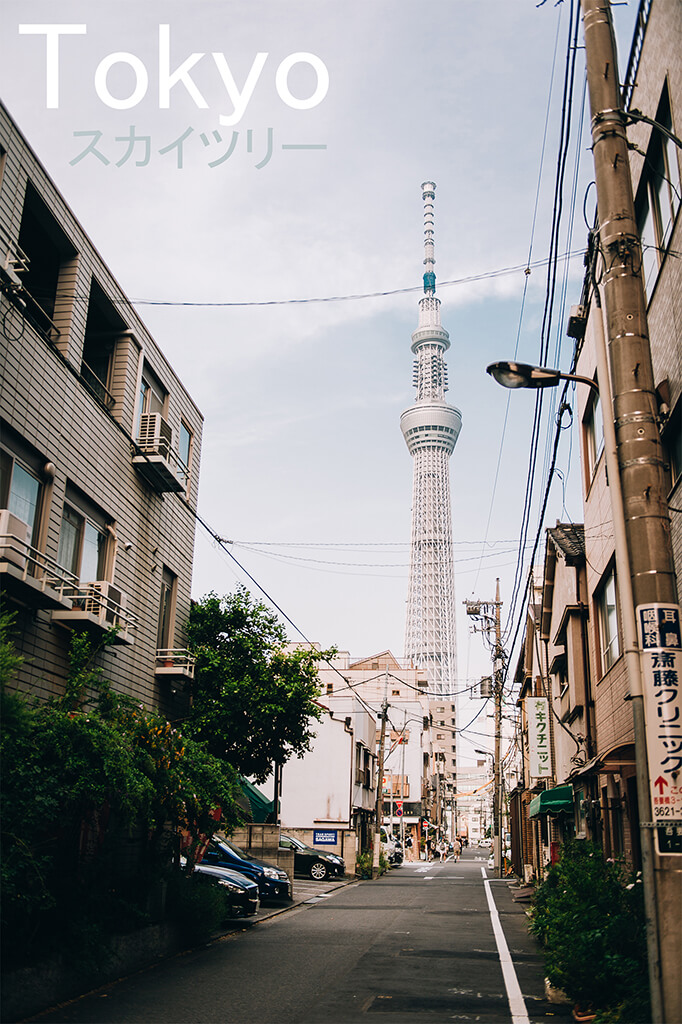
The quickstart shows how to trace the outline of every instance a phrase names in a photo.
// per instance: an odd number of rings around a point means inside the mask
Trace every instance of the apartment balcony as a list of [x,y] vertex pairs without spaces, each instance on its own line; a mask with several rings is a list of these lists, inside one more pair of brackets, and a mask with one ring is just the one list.
[[52,611],[52,622],[73,630],[88,630],[94,634],[102,634],[115,627],[117,631],[113,643],[117,645],[130,645],[134,643],[133,631],[137,625],[137,617],[127,610],[127,597],[109,581],[98,581],[87,583],[78,583],[69,590],[68,595],[71,601],[71,609]]
[[182,463],[177,452],[172,446],[172,429],[159,413],[142,414],[139,433],[132,460],[133,466],[149,486],[159,493],[184,491],[186,486],[186,469]]
[[104,408],[111,412],[115,405],[115,399],[103,382],[89,365],[84,360],[81,365],[80,376],[82,381],[87,389]]
[[187,649],[158,649],[156,653],[155,670],[155,678],[160,679],[166,679],[170,682],[188,683],[194,679],[194,675],[196,659]]
[[30,527],[3,508],[0,512],[0,589],[10,599],[22,605],[35,609],[70,610],[72,606],[71,591],[77,580],[72,574],[29,544]]

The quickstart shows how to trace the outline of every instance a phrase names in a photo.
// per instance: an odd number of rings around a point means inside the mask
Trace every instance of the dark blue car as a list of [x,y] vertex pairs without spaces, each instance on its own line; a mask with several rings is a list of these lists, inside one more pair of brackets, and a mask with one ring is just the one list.
[[213,838],[210,842],[207,850],[202,859],[202,864],[229,868],[244,875],[257,883],[261,900],[272,899],[292,899],[291,883],[286,872],[275,865],[267,864],[248,854],[226,839]]

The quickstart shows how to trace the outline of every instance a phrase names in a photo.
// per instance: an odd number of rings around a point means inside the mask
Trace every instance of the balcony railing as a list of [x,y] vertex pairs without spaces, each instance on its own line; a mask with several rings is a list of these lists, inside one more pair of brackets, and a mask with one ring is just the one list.
[[115,404],[115,399],[98,376],[84,360],[81,365],[80,376],[86,387],[90,392],[108,411],[112,410]]
[[78,580],[72,573],[16,535],[7,532],[0,535],[0,571],[3,589],[9,595],[32,607],[71,609],[72,605],[71,593]]
[[71,601],[71,609],[67,611],[57,611],[52,614],[53,621],[72,628],[77,625],[90,626],[103,631],[117,628],[114,644],[133,644],[132,631],[138,626],[138,618],[126,608],[126,597],[116,588],[107,581],[78,583],[66,591]]
[[155,676],[166,676],[190,680],[194,678],[196,659],[187,649],[158,649],[156,654],[155,671]]
[[133,456],[133,464],[142,477],[158,492],[181,492],[186,488],[187,470],[172,443],[172,429],[159,413],[146,413],[141,416],[138,436]]

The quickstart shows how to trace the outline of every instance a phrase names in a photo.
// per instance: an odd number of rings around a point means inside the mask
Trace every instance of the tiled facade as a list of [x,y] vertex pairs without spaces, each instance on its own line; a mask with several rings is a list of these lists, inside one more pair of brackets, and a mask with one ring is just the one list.
[[0,495],[0,579],[7,608],[16,612],[17,647],[25,659],[17,680],[20,689],[44,699],[63,692],[71,630],[88,629],[96,638],[112,623],[120,627],[116,645],[98,656],[98,664],[117,689],[171,714],[182,698],[182,687],[191,673],[191,662],[176,653],[157,660],[157,649],[182,651],[189,608],[203,417],[4,107],[0,107],[0,418],[2,457]]

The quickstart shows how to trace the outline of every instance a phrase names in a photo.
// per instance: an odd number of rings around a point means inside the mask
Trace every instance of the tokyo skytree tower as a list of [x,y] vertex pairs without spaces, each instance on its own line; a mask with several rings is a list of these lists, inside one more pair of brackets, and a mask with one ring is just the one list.
[[430,693],[435,696],[450,693],[456,689],[456,645],[449,461],[461,428],[461,412],[446,402],[447,372],[444,355],[450,345],[448,332],[440,324],[440,300],[435,296],[434,217],[435,183],[426,182],[422,185],[425,225],[424,294],[419,303],[419,324],[412,336],[412,351],[415,355],[413,383],[417,390],[415,403],[401,414],[401,428],[413,462],[412,532],[404,656],[426,670]]

